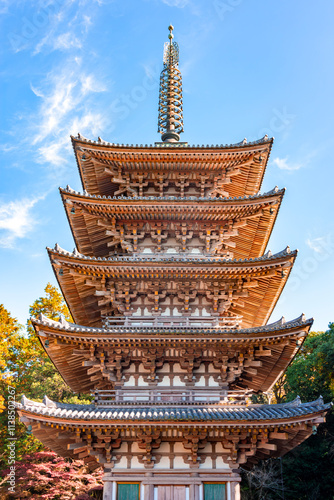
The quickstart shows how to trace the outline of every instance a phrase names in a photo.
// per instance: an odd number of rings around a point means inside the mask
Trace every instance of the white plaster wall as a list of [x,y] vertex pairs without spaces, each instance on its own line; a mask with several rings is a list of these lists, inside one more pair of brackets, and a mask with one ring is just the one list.
[[127,457],[123,456],[118,463],[115,463],[114,468],[114,469],[127,468]]
[[223,448],[222,443],[218,442],[217,444],[216,442],[216,453],[230,453],[230,450],[226,449]]
[[210,376],[208,382],[209,386],[212,387],[219,387],[219,383],[217,381],[216,382],[212,376]]
[[140,449],[137,442],[133,442],[131,446],[131,453],[143,453],[143,450]]
[[179,372],[183,373],[182,372],[186,373],[187,371],[186,369],[182,369],[179,363],[174,363],[173,366],[173,371],[175,372]]
[[135,364],[131,364],[128,368],[124,369],[124,373],[131,373],[135,372],[136,368]]
[[159,368],[159,373],[169,373],[170,369],[170,367],[169,363],[164,363],[162,367],[161,368],[160,370]]
[[176,307],[173,308],[172,316],[177,316],[175,317],[182,316],[182,314],[180,311],[179,313]]
[[174,453],[184,453],[185,449],[182,443],[178,442],[177,441],[174,445]]
[[125,453],[128,451],[128,447],[127,442],[126,444],[125,442],[121,444],[120,448],[119,448],[113,452],[116,454],[120,454]]
[[187,469],[189,468],[189,464],[186,464],[183,459],[182,457],[175,457],[173,463],[173,468],[176,469]]
[[215,368],[214,367],[213,363],[210,363],[208,369],[210,374],[211,373],[220,373],[220,370]]
[[170,467],[170,460],[168,456],[164,456],[166,457],[161,457],[159,463],[154,464],[154,469],[169,469]]
[[181,381],[181,380],[179,376],[175,376],[172,381],[173,383],[173,387],[181,387],[179,386],[183,387],[185,386],[185,382]]
[[158,386],[162,386],[167,387],[165,386],[170,386],[170,381],[169,376],[164,376],[160,382],[158,382]]
[[230,469],[229,465],[226,463],[224,461],[222,457],[218,456],[216,459],[216,469]]
[[196,386],[199,387],[204,387],[205,385],[205,379],[204,377],[200,377],[200,378],[195,384],[195,388]]
[[202,469],[212,469],[212,461],[211,457],[206,457],[204,462],[199,464],[199,468]]
[[124,387],[133,387],[135,384],[135,380],[134,376],[130,376],[128,381],[125,381],[124,383]]
[[157,451],[157,453],[170,453],[170,444],[167,442],[162,442],[160,446]]
[[141,309],[139,306],[136,311],[132,312],[132,316],[141,316]]
[[144,469],[144,463],[140,463],[137,457],[132,457],[131,460],[131,469]]
[[149,384],[148,382],[144,380],[144,377],[140,375],[138,378],[138,385],[141,386],[148,386]]

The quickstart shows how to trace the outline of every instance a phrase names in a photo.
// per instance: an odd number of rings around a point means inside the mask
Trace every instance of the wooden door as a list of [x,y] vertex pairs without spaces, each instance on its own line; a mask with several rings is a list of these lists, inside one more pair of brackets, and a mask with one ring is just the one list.
[[139,484],[137,483],[118,483],[117,486],[117,500],[139,500]]
[[204,500],[225,500],[226,498],[226,492],[225,483],[204,483]]
[[183,485],[170,485],[168,486],[158,486],[158,500],[186,500],[186,489],[187,487]]

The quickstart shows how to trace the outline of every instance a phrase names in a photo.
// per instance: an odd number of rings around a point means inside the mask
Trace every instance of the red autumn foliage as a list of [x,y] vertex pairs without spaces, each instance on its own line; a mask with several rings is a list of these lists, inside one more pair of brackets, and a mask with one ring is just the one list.
[[24,456],[22,460],[15,463],[15,493],[9,491],[9,477],[10,469],[8,468],[1,472],[2,478],[0,485],[0,500],[28,499],[32,498],[35,500],[92,500],[92,498],[102,498],[102,480],[103,470],[100,468],[91,473],[83,461],[65,459],[50,451],[43,451]]

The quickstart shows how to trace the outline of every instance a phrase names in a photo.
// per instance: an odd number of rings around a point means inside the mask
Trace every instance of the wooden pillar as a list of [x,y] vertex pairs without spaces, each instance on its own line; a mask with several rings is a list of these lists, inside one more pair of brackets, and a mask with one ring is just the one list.
[[107,479],[108,480],[104,480],[103,493],[103,500],[113,500],[113,483],[112,481]]
[[189,489],[189,500],[196,500],[195,493],[195,491],[196,485],[192,484],[190,484]]
[[240,500],[241,496],[240,495],[240,483],[235,481],[234,481],[230,483],[231,485],[231,500]]
[[154,484],[149,484],[144,486],[144,499],[142,500],[154,500]]

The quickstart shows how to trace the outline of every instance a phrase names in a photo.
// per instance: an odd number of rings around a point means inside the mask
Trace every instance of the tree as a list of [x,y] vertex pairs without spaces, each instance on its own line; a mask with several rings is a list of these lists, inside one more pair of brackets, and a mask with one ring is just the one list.
[[102,480],[103,470],[100,468],[94,472],[90,472],[84,462],[80,460],[63,459],[50,451],[44,451],[25,456],[24,455],[23,459],[15,464],[16,472],[15,494],[8,490],[8,483],[10,470],[6,469],[2,471],[2,481],[0,481],[0,498],[4,500],[12,500],[17,499],[21,500],[28,498],[50,500],[90,500],[93,498],[102,499]]
[[[75,403],[90,403],[91,397],[86,395],[74,394],[66,384],[46,354],[29,320],[28,319],[26,332],[10,314],[2,304],[0,308],[0,335],[1,345],[0,349],[1,399],[2,413],[0,413],[0,467],[6,463],[8,454],[7,415],[5,408],[8,397],[8,387],[13,387],[18,401],[23,394],[28,398],[41,401],[46,393],[52,399],[62,402]],[[70,322],[71,317],[63,298],[57,288],[48,283],[45,288],[45,295],[37,299],[29,309],[31,316],[37,316],[41,313],[53,320],[59,320],[62,314]],[[16,455],[18,459],[28,453],[43,449],[43,445],[32,436],[27,433],[25,426],[16,419]]]
[[[31,365],[31,358],[34,352],[31,341],[25,334],[23,327],[10,314],[3,305],[0,305],[0,380],[1,399],[0,426],[0,466],[4,466],[7,462],[9,450],[8,446],[10,437],[7,430],[8,414],[7,410],[8,406],[9,390],[17,396],[25,382],[29,377],[29,372]],[[27,434],[25,427],[19,423],[17,415],[15,420],[16,456],[35,451],[41,448],[41,444],[31,436]]]
[[305,341],[294,361],[288,368],[286,372],[285,392],[288,400],[294,399],[298,394],[303,401],[311,401],[322,395],[327,402],[334,400],[334,325],[332,322],[326,332],[311,332]]
[[[326,423],[320,425],[317,434],[312,436],[306,441],[283,457],[282,462],[286,494],[285,498],[288,500],[297,498],[301,500],[334,499],[334,416],[332,412],[328,415]],[[321,394],[326,402],[334,401],[334,324],[330,323],[327,332],[312,332],[305,341],[294,361],[287,369],[285,386],[286,400],[291,400],[299,395],[304,402],[317,399]]]
[[[284,494],[285,500],[334,500],[334,416],[332,412],[327,417],[326,423],[319,425],[317,433],[289,452],[281,460],[273,460],[268,472],[268,461],[262,462],[250,472],[244,474],[242,499],[260,499],[264,488],[268,489],[263,498],[282,499],[282,491],[274,491],[282,471]],[[274,396],[277,402],[291,401],[299,395],[303,402],[312,401],[322,395],[326,403],[334,400],[334,326],[332,322],[326,332],[311,332],[291,365],[290,365],[274,390]]]

